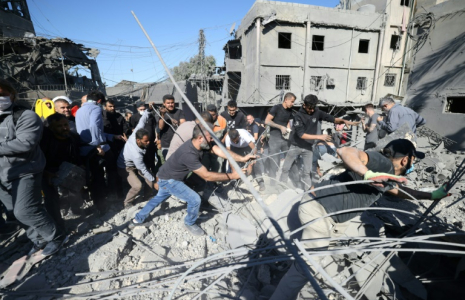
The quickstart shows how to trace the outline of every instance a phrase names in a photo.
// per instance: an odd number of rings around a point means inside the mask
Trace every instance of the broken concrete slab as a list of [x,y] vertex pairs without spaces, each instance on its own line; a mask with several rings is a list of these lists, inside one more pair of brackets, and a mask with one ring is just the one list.
[[149,232],[148,228],[142,227],[137,227],[132,230],[132,235],[134,238],[138,240],[142,240],[147,236]]

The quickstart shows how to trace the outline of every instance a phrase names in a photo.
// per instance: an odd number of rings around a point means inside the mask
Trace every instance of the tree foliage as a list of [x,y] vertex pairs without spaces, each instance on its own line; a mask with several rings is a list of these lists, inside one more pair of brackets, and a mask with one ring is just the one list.
[[186,80],[193,74],[210,74],[212,67],[216,67],[216,62],[214,56],[210,55],[211,56],[205,56],[205,63],[202,70],[200,66],[200,60],[199,55],[194,55],[196,56],[191,57],[188,62],[182,62],[177,66],[171,69],[171,71],[176,81]]

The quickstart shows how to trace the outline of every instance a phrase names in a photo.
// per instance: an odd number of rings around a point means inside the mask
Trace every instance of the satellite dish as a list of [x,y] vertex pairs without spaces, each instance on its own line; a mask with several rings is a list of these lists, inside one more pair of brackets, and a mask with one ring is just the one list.
[[234,32],[235,26],[236,26],[236,22],[234,22],[231,27],[229,31],[229,33],[231,36]]

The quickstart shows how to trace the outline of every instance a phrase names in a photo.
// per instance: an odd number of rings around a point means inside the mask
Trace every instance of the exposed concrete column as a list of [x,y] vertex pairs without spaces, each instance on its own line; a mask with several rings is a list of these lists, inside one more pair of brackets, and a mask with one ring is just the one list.
[[347,80],[346,91],[346,97],[345,101],[348,101],[349,89],[350,76],[350,72],[352,56],[353,41],[354,35],[354,28],[352,28],[351,40],[350,47],[349,57],[348,68]]
[[254,92],[256,101],[259,101],[260,97],[260,45],[261,25],[261,19],[257,17],[256,22],[256,29],[257,33],[256,40],[256,67],[255,92]]
[[385,27],[381,28],[378,43],[377,55],[377,59],[375,69],[373,86],[372,95],[372,103],[377,105],[379,103],[375,103],[375,99],[377,98],[377,93],[379,78],[379,74],[380,72],[384,46],[385,36]]
[[302,94],[301,96],[303,100],[304,96],[305,95],[309,93],[308,89],[310,81],[309,77],[310,73],[309,66],[310,52],[310,48],[309,48],[311,37],[310,33],[311,27],[310,17],[308,14],[306,25],[306,32],[305,53],[304,60],[303,75]]

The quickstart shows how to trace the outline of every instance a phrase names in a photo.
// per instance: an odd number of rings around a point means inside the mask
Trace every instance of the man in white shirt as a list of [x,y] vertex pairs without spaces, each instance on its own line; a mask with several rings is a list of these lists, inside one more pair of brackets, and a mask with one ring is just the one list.
[[[245,129],[230,129],[227,136],[225,140],[225,144],[227,149],[239,155],[244,156],[251,154],[256,154],[256,150],[255,141],[254,137]],[[259,191],[264,191],[265,187],[262,175],[263,173],[263,165],[262,161],[257,161],[253,166],[253,178],[260,177],[256,180],[259,184]]]

